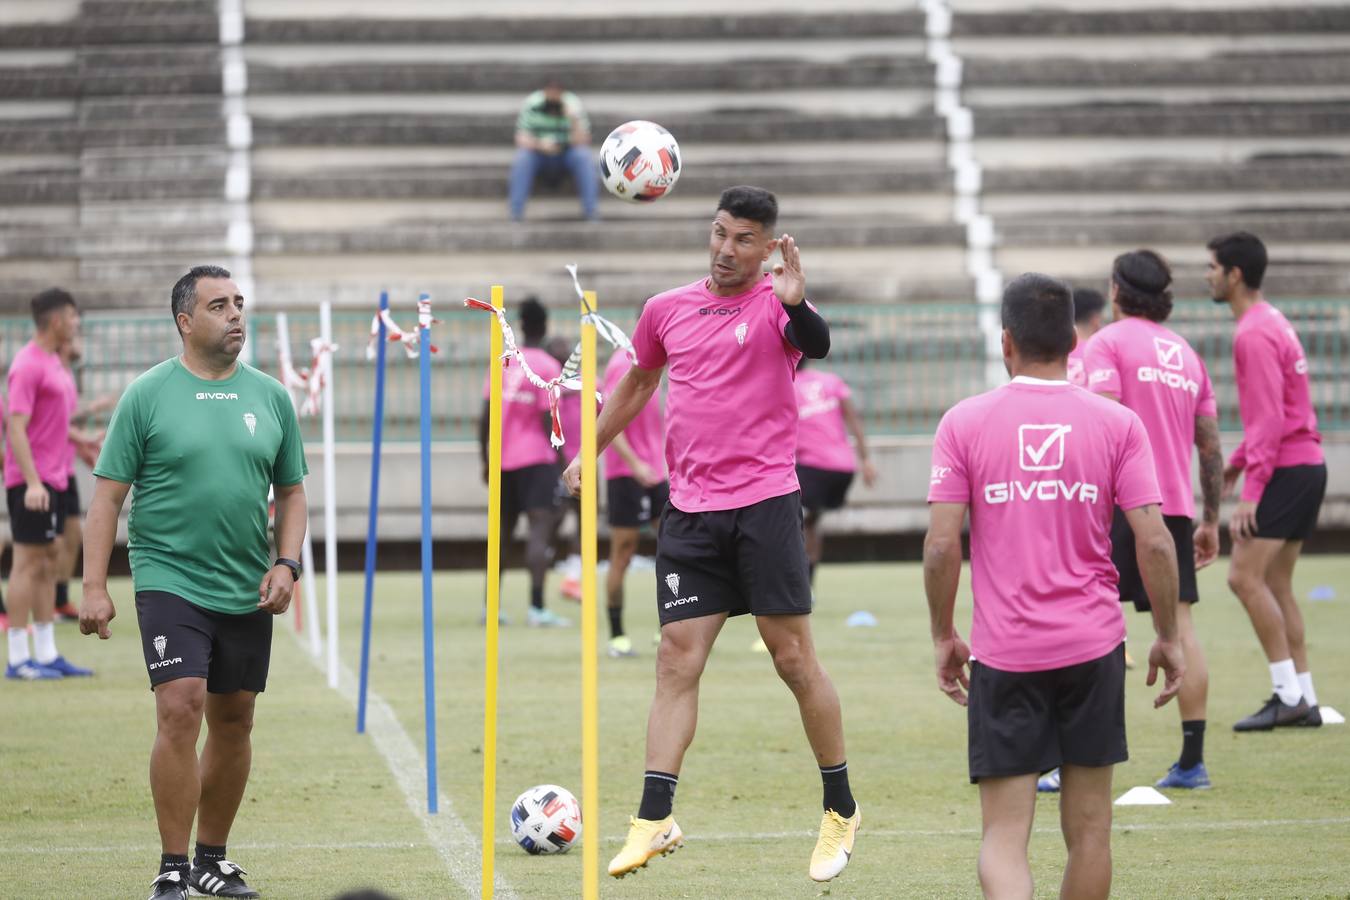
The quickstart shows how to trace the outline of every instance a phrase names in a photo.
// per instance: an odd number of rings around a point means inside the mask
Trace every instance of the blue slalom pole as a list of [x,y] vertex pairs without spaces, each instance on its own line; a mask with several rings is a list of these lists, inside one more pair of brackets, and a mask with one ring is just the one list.
[[429,328],[431,323],[430,294],[422,293],[418,301],[419,335],[421,492],[421,549],[423,620],[423,647],[428,813],[438,813],[434,644],[433,625],[431,502],[431,434],[430,361],[431,349]]
[[[375,396],[368,529],[365,560],[365,580],[357,718],[356,731],[364,734],[366,712],[372,621],[373,587],[377,553],[377,528],[385,384],[386,342],[386,328],[382,315],[378,323]],[[382,313],[389,308],[388,291],[382,291],[378,307]]]

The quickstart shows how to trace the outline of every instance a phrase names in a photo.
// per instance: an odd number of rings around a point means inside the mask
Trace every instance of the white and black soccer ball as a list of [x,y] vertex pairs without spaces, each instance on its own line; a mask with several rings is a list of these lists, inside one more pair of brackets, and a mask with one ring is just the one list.
[[512,836],[522,848],[531,854],[565,853],[581,835],[582,827],[580,807],[574,795],[564,788],[549,783],[529,788],[518,797],[512,806],[510,815]]
[[634,120],[619,126],[611,132],[601,147],[599,161],[601,178],[607,190],[621,199],[633,202],[652,202],[664,196],[672,190],[678,180],[682,164],[680,149],[673,135],[660,125],[645,120]]

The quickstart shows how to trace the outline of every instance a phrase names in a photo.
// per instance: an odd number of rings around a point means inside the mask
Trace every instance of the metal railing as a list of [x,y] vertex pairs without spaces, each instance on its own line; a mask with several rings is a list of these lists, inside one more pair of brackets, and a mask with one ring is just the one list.
[[[930,435],[943,412],[959,400],[986,389],[984,347],[976,304],[911,304],[882,306],[831,304],[822,311],[832,326],[832,353],[819,367],[838,373],[850,383],[870,434],[882,435]],[[442,309],[432,335],[441,352],[432,357],[433,437],[440,441],[475,441],[487,369],[488,315],[463,309]],[[83,322],[83,357],[77,369],[83,395],[116,394],[144,370],[180,351],[180,342],[168,315],[86,313]],[[1298,332],[1307,353],[1320,427],[1324,431],[1350,431],[1350,300],[1305,300],[1276,301]],[[363,313],[334,313],[334,337],[340,348],[334,358],[335,419],[338,441],[361,442],[370,440],[375,364],[364,357],[372,320]],[[1239,429],[1230,345],[1234,326],[1228,309],[1205,301],[1179,302],[1168,325],[1186,337],[1205,360],[1219,400],[1222,428]],[[416,441],[418,431],[418,370],[397,345],[389,345],[385,436],[392,441]],[[251,363],[274,376],[279,371],[275,313],[263,312],[247,318]],[[289,313],[292,357],[297,368],[308,363],[308,339],[318,335],[317,312]],[[30,320],[0,317],[0,364],[5,364],[33,333]],[[578,325],[553,311],[553,333],[574,341]],[[636,309],[608,308],[605,316],[630,332]],[[395,309],[394,319],[408,328],[416,322],[411,304]],[[306,439],[319,439],[318,420],[301,420]]]

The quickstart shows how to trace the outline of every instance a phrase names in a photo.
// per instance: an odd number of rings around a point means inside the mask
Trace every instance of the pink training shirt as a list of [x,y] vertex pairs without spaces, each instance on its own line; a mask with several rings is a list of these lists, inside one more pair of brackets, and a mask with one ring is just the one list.
[[1085,356],[1090,391],[1099,394],[1111,394],[1141,417],[1153,451],[1164,515],[1194,517],[1195,505],[1191,465],[1197,416],[1216,417],[1218,407],[1209,377],[1203,362],[1184,338],[1159,323],[1131,315],[1102,328],[1088,343]]
[[1086,348],[1091,339],[1087,341],[1080,341],[1069,354],[1067,360],[1067,379],[1071,384],[1082,387],[1088,387],[1085,359]]
[[1316,415],[1311,402],[1307,359],[1296,332],[1278,309],[1263,301],[1250,308],[1237,322],[1233,345],[1234,367],[1244,439],[1231,456],[1230,464],[1246,470],[1240,499],[1258,503],[1275,469],[1299,465],[1316,465],[1324,462]]
[[772,289],[772,279],[767,274],[748,291],[728,298],[714,295],[703,280],[654,296],[645,306],[632,339],[640,367],[648,370],[668,366],[666,457],[670,474],[670,502],[684,513],[741,508],[799,490],[795,469],[797,409],[793,386],[795,367],[802,354],[783,336],[788,317]]
[[[30,341],[15,355],[8,372],[8,414],[23,414],[31,416],[26,429],[37,474],[44,483],[59,491],[67,489],[70,473],[68,459],[70,422],[78,402],[74,381],[63,365],[58,354],[44,350],[34,341]],[[25,483],[25,478],[13,454],[12,444],[7,440],[4,455],[4,475],[7,489]]]
[[842,408],[843,401],[851,397],[851,391],[843,379],[832,373],[807,368],[797,371],[795,390],[798,407],[797,464],[831,471],[852,472],[856,470],[854,451],[848,436]]
[[1103,656],[1125,640],[1125,624],[1117,593],[1117,572],[1111,560],[1110,528],[1115,506],[1128,510],[1160,502],[1152,455],[1142,422],[1133,411],[1067,383],[1018,377],[1003,387],[960,402],[942,418],[935,438],[928,502],[969,504],[972,582],[974,610],[970,644],[973,656],[985,664],[1005,671],[1041,671],[1073,665]]
[[[658,475],[664,478],[666,474],[665,447],[665,417],[658,391],[623,431],[623,435],[638,458]],[[604,372],[602,396],[608,397],[615,389],[632,364],[626,352],[619,350],[612,355]],[[605,478],[634,477],[631,468],[611,445],[603,455]]]
[[[513,360],[503,369],[502,471],[512,471],[534,465],[557,463],[558,457],[549,440],[549,431],[544,423],[549,412],[549,400],[547,391],[537,388],[528,381],[522,368],[517,361]],[[528,347],[522,349],[522,354],[536,374],[546,380],[551,380],[561,373],[561,365],[542,348]],[[484,399],[490,397],[490,376],[485,378]]]

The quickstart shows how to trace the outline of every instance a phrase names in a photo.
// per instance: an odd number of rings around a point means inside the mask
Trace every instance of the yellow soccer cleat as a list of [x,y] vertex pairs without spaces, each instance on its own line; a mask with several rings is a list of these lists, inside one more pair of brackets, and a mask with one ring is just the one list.
[[611,876],[619,878],[646,866],[649,860],[658,855],[668,855],[683,845],[683,834],[671,815],[661,820],[647,820],[634,817],[630,819],[630,829],[623,848],[609,863],[608,871]]
[[818,840],[811,859],[809,871],[810,878],[818,882],[827,882],[841,873],[849,862],[853,850],[855,837],[861,823],[860,806],[851,818],[845,819],[831,809],[823,814]]

